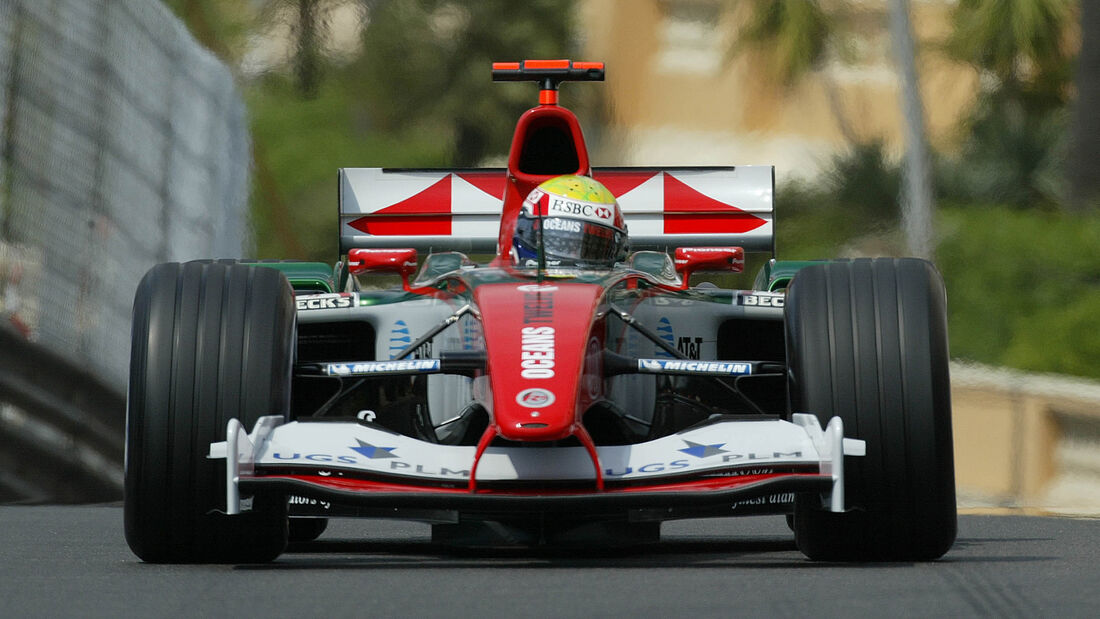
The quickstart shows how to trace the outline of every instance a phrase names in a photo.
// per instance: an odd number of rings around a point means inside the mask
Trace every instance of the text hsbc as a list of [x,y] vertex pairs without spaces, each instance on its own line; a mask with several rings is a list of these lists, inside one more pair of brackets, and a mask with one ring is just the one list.
[[562,213],[578,215],[582,215],[586,217],[602,219],[610,219],[611,212],[609,207],[580,202],[576,202],[565,200],[558,198],[552,198],[549,204],[549,211],[553,213]]

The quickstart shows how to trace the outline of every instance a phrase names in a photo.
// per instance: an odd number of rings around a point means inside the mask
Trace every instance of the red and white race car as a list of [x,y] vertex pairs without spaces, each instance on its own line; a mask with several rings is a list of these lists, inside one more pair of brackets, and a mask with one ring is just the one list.
[[[697,271],[743,271],[745,252],[774,254],[772,167],[592,168],[576,116],[557,102],[560,82],[603,80],[603,63],[556,61],[494,63],[494,80],[538,82],[539,105],[520,116],[505,169],[439,170],[342,168],[340,175],[340,263],[203,261],[157,265],[141,281],[135,299],[128,418],[125,517],[127,541],[138,556],[150,562],[260,561],[276,558],[291,540],[312,539],[332,517],[398,518],[431,522],[435,540],[456,543],[618,543],[657,539],[662,520],[771,513],[790,516],[798,546],[809,558],[831,560],[929,560],[943,555],[955,539],[955,512],[944,288],[933,266],[916,259],[797,262],[766,261],[750,291],[690,282]],[[496,253],[480,265],[466,254]]]

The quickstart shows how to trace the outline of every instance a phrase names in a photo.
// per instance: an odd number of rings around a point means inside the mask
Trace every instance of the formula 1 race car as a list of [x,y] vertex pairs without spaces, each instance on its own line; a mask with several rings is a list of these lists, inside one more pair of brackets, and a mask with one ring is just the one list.
[[[956,523],[944,287],[933,265],[913,258],[787,262],[774,260],[774,173],[772,167],[592,168],[576,116],[557,102],[561,81],[602,81],[603,63],[556,61],[494,63],[493,80],[538,82],[539,104],[518,119],[506,169],[429,170],[349,168],[339,172],[340,261],[336,263],[201,261],[157,265],[139,283],[134,306],[125,485],[125,529],[129,546],[149,562],[241,562],[274,560],[291,541],[315,539],[332,517],[396,518],[428,522],[440,544],[634,543],[658,540],[662,520],[764,514],[788,515],[799,549],[812,560],[932,560],[952,546]],[[765,254],[751,290],[725,289],[691,279],[698,271],[743,272],[746,252]],[[494,253],[479,263],[468,256]]]

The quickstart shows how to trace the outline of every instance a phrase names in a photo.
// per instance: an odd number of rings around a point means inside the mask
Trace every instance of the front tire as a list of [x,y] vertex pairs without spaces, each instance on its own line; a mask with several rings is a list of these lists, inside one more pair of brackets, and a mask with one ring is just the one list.
[[329,522],[327,518],[302,518],[289,518],[289,541],[293,543],[309,542],[318,539],[324,532],[327,528]]
[[237,517],[216,513],[225,510],[225,460],[207,460],[210,443],[225,439],[227,420],[237,417],[249,431],[259,416],[289,414],[291,373],[294,353],[296,312],[291,287],[283,274],[273,269],[255,268],[228,261],[157,264],[144,276],[135,295],[127,427],[124,518],[126,539],[133,552],[146,562],[257,562],[275,559],[287,544],[287,505],[284,497],[255,497],[251,510]]
[[815,413],[824,425],[833,415],[842,417],[846,436],[866,440],[866,456],[845,458],[845,491],[848,512],[825,512],[817,495],[803,495],[796,500],[795,535],[799,549],[810,559],[852,561],[917,561],[938,559],[950,548],[956,536],[956,519],[945,293],[941,277],[930,263],[915,259],[867,259],[814,265],[799,271],[790,288],[785,306],[791,411]]

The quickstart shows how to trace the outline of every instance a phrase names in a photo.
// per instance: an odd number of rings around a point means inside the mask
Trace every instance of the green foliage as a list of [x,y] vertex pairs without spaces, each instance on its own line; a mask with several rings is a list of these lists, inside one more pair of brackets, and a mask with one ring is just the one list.
[[1038,308],[1033,315],[1020,318],[1012,341],[1001,358],[1003,364],[1027,370],[1058,373],[1100,378],[1100,331],[1097,327],[1097,318],[1100,314],[1100,287],[1094,285],[1057,305]]
[[244,3],[233,0],[162,0],[162,2],[186,24],[193,35],[199,42],[232,66],[238,62],[247,40],[256,24],[250,3]]
[[1069,64],[1063,41],[1065,30],[1072,17],[1073,2],[1069,0],[959,0],[953,14],[954,29],[946,45],[947,52],[957,59],[989,72],[998,80],[998,87],[1013,88],[1012,84],[1022,83],[1026,88],[1061,92],[1069,78]]
[[777,246],[781,248],[783,259],[811,259],[835,257],[839,247],[845,246],[858,237],[873,233],[883,235],[895,228],[899,219],[900,166],[888,158],[880,140],[850,146],[847,150],[833,157],[817,179],[812,182],[797,181],[780,185],[777,191]]
[[[328,80],[322,84],[313,98],[302,98],[295,82],[289,76],[273,74],[252,85],[247,94],[257,158],[265,168],[267,179],[254,178],[252,208],[256,256],[263,258],[292,258],[333,261],[336,255],[337,197],[336,170],[341,167],[393,166],[398,167],[429,167],[442,165],[448,155],[442,145],[428,135],[411,132],[400,138],[369,130],[363,119],[365,111],[355,92],[341,79]],[[288,247],[288,234],[298,243],[300,254]],[[274,196],[264,186],[265,181],[273,184]]]
[[952,201],[989,202],[1014,205],[1019,207],[1052,206],[1064,199],[1063,167],[1067,146],[1068,126],[1066,110],[1061,107],[1047,109],[1031,110],[1019,99],[1008,97],[1001,93],[987,93],[981,96],[967,124],[967,135],[957,155],[946,159],[937,171],[937,189],[942,197]]
[[758,0],[751,3],[751,12],[745,26],[738,34],[738,41],[732,51],[736,53],[746,49],[765,50],[771,61],[770,72],[784,85],[791,85],[805,74],[817,68],[824,56],[833,30],[832,19],[822,6],[820,0]]
[[1078,216],[997,207],[944,209],[939,220],[942,237],[936,263],[943,272],[948,289],[952,357],[1039,371],[1062,372],[1100,378],[1100,344],[1097,340],[1097,318],[1100,314],[1100,216]]
[[1071,0],[960,0],[953,13],[954,28],[944,47],[949,56],[972,65],[986,78],[974,108],[962,126],[963,138],[959,153],[941,168],[940,194],[948,199],[1028,206],[1051,205],[1064,199],[1062,171],[1064,166],[1068,123],[1065,110],[1071,78],[1071,67],[1064,39],[1073,17]]
[[824,175],[826,189],[832,193],[839,207],[851,211],[865,223],[876,226],[896,224],[899,217],[899,198],[901,187],[901,171],[898,163],[890,161],[881,140],[872,141],[850,145],[845,152],[834,156]]
[[[776,245],[779,258],[786,260],[811,260],[837,257],[840,248],[857,236],[857,222],[856,218],[840,209],[828,207],[805,211],[797,214],[788,214],[783,205],[791,203],[786,201],[784,197],[793,195],[794,189],[779,190],[777,197],[776,234]],[[800,198],[807,196],[803,193]]]
[[[487,157],[505,155],[516,118],[537,101],[535,84],[492,84],[489,75],[492,61],[512,61],[530,58],[574,58],[572,17],[574,13],[572,0],[535,0],[519,3],[508,0],[422,0],[415,2],[392,2],[381,4],[371,16],[363,54],[350,68],[356,77],[353,86],[366,105],[373,130],[393,135],[430,134],[447,149],[446,166],[477,166]],[[595,88],[566,84],[563,88],[562,104],[592,120]]]

